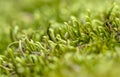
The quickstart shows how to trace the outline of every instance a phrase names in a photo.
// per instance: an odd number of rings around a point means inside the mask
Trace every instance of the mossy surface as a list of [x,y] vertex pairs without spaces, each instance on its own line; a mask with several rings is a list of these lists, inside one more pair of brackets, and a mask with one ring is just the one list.
[[118,0],[110,0],[112,1],[104,0],[0,0],[0,55],[0,77],[118,77],[120,74],[120,11],[119,7],[120,1]]

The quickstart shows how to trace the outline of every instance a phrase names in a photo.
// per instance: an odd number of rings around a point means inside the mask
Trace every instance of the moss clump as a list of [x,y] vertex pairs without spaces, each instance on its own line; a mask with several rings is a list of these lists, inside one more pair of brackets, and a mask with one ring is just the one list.
[[[3,31],[0,35],[2,35],[2,38],[0,38],[0,43],[4,46],[0,45],[0,49],[4,52],[0,56],[0,77],[57,77],[99,77],[114,77],[119,76],[120,66],[119,67],[120,59],[120,51],[119,53],[120,45],[120,20],[119,5],[118,7],[119,1],[115,0],[118,4],[105,0],[97,1],[92,2],[87,0],[82,1],[80,0],[71,0],[71,3],[67,0],[29,0],[23,1],[24,3],[18,0],[18,1],[11,0],[10,3],[6,0],[7,1],[0,1],[4,4],[9,4],[9,6],[14,7],[16,2],[18,2],[19,7],[15,7],[17,8],[11,10],[7,13],[8,8],[4,9],[0,9],[1,10],[7,12],[3,16],[4,19],[2,24],[6,24],[8,28],[4,27],[0,27],[6,30],[5,32]],[[95,9],[95,7],[97,4],[99,8]],[[5,44],[1,42],[7,40]],[[3,39],[8,36],[10,38]],[[88,5],[84,5],[87,3],[88,1]],[[12,16],[13,14],[17,17]],[[102,4],[104,6],[99,6]],[[109,8],[105,8],[105,6],[108,7]],[[88,8],[90,10],[85,10]],[[6,19],[9,17],[11,19]],[[11,25],[10,27],[7,25]]]

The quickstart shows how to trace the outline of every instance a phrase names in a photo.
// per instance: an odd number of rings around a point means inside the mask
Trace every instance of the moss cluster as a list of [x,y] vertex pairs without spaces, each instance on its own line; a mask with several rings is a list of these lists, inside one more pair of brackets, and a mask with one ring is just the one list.
[[23,0],[25,1],[20,0],[16,1],[17,0],[1,0],[0,3],[7,6],[4,9],[0,7],[1,19],[0,24],[5,26],[1,26],[0,37],[1,35],[0,42],[0,50],[2,51],[0,57],[0,77],[102,77],[118,77],[120,74],[120,65],[119,67],[120,59],[120,10],[118,5],[120,1],[94,0]]

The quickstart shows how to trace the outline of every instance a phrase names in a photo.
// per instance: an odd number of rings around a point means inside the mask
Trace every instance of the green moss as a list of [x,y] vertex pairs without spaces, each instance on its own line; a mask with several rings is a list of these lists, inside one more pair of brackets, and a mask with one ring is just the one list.
[[119,67],[120,59],[120,55],[119,51],[120,47],[120,18],[119,7],[120,1],[116,0],[117,1],[97,0],[70,0],[72,1],[66,0],[27,0],[23,1],[17,0],[19,1],[13,0],[1,0],[0,2],[1,6],[5,5],[5,8],[0,8],[0,26],[0,40],[0,49],[1,53],[0,58],[0,77],[57,77],[86,77],[114,77],[119,76],[120,66]]

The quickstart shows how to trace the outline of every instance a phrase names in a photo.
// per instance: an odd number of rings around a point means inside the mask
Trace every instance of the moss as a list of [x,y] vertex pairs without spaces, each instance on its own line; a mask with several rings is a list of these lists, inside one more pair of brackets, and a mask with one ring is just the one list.
[[119,76],[120,66],[119,67],[120,59],[120,55],[119,51],[120,47],[120,41],[119,34],[120,29],[119,25],[120,21],[119,4],[120,1],[115,1],[99,0],[101,1],[95,0],[83,0],[70,0],[72,1],[64,0],[28,0],[24,1],[6,0],[1,0],[0,3],[2,4],[1,6],[5,5],[5,8],[0,8],[0,25],[4,25],[0,27],[0,50],[2,54],[0,56],[0,76],[3,77],[60,77],[81,77],[79,76],[86,77],[114,77]]

